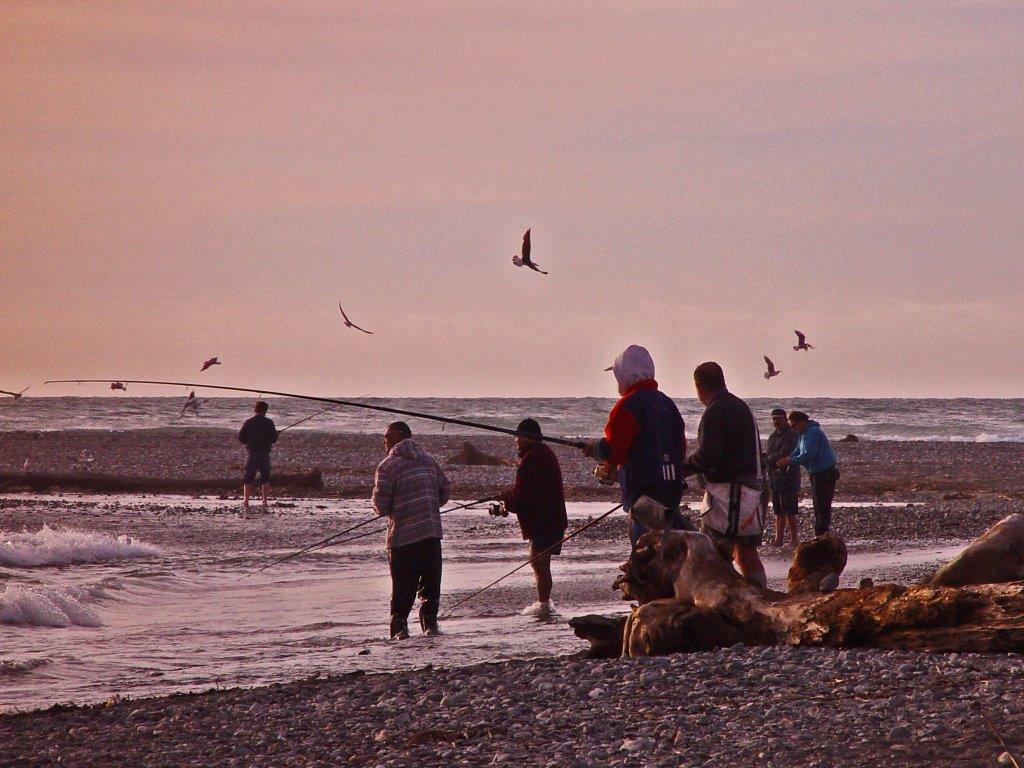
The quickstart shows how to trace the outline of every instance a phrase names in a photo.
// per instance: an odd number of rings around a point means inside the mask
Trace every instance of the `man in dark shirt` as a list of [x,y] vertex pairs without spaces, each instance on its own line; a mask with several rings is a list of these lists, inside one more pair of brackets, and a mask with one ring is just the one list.
[[[716,362],[706,362],[697,367],[694,374],[697,396],[706,409],[698,426],[697,450],[685,461],[684,474],[702,474],[706,483],[736,484],[753,488],[758,485],[760,453],[756,423],[747,404],[727,390],[722,369]],[[724,550],[729,552],[744,576],[762,587],[766,587],[766,575],[757,551],[761,543],[761,535],[730,535],[712,529],[702,522],[701,531],[708,535]]]
[[523,539],[530,541],[530,552],[538,593],[538,601],[524,610],[523,615],[543,617],[550,615],[555,611],[550,600],[553,584],[550,567],[551,556],[561,554],[561,542],[568,524],[562,476],[558,460],[552,449],[541,441],[542,433],[539,424],[533,419],[524,419],[517,428],[516,444],[520,459],[513,487],[497,496],[509,512],[517,515]]
[[244,506],[245,512],[249,512],[249,503],[254,482],[258,473],[260,480],[264,512],[268,509],[267,495],[270,488],[271,474],[270,455],[273,444],[277,441],[278,435],[274,422],[267,417],[268,404],[264,401],[257,401],[254,406],[255,415],[244,423],[238,435],[238,439],[247,448],[248,458],[243,472]]
[[772,503],[776,518],[776,531],[772,546],[783,547],[787,526],[790,532],[793,546],[798,544],[797,514],[799,493],[801,481],[799,467],[790,465],[784,469],[776,466],[783,457],[788,457],[796,450],[799,439],[798,433],[789,426],[786,411],[781,408],[776,408],[770,413],[775,430],[767,439],[764,459],[771,490]]

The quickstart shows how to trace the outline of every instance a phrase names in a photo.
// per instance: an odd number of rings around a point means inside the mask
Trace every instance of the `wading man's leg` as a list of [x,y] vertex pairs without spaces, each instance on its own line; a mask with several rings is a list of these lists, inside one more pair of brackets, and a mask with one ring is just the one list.
[[421,629],[424,634],[433,635],[440,633],[437,620],[439,608],[442,574],[442,555],[441,540],[437,538],[432,538],[417,544],[421,549],[420,556],[421,568],[419,576],[419,595],[422,602],[420,607],[419,614]]
[[416,590],[420,575],[419,558],[416,550],[419,543],[389,549],[389,563],[392,582],[390,633],[392,639],[408,639],[408,616],[416,596]]
[[[538,602],[547,604],[550,600],[553,586],[553,581],[551,573],[551,555],[548,553],[538,558],[531,564],[534,572],[538,595]],[[535,557],[542,550],[531,547],[531,558]]]
[[250,499],[252,492],[252,483],[243,483],[243,508],[245,512],[249,512],[249,505]]

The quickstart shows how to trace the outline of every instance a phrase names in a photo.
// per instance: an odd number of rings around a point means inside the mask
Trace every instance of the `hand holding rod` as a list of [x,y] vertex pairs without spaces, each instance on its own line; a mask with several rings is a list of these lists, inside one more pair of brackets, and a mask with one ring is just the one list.
[[[381,520],[381,516],[376,515],[340,532],[327,537],[304,548],[280,558],[256,570],[244,574],[239,580],[244,579],[252,575],[263,571],[273,566],[315,549],[324,548],[342,536],[365,526],[373,522]],[[494,500],[494,496],[485,498],[455,506],[441,511],[441,514],[471,507],[476,505]],[[345,540],[348,541],[379,532],[378,529]],[[341,544],[346,542],[337,542]]]

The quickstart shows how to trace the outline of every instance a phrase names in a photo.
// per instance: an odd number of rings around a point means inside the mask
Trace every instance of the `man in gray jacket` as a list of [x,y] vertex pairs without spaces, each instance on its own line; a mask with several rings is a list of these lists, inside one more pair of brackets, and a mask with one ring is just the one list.
[[770,413],[775,430],[767,439],[764,461],[770,485],[772,502],[776,518],[775,536],[770,546],[783,547],[787,526],[794,546],[798,543],[797,515],[799,494],[801,482],[799,468],[793,464],[783,469],[777,466],[780,459],[790,456],[796,449],[800,437],[789,425],[786,411],[781,408],[776,408]]
[[403,422],[393,422],[386,430],[384,440],[388,455],[379,465],[376,471],[372,502],[377,515],[389,517],[386,540],[392,583],[390,634],[393,639],[408,639],[408,616],[418,592],[422,602],[419,611],[421,629],[426,636],[439,635],[437,620],[439,607],[442,567],[440,507],[449,501],[451,485],[440,466],[412,437],[411,429]]

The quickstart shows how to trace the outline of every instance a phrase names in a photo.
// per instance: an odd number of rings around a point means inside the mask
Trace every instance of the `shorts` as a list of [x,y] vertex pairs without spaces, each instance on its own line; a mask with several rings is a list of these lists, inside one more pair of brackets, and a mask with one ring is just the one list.
[[547,550],[546,554],[553,555],[561,555],[561,541],[565,535],[565,531],[534,535],[530,537],[531,551],[531,556],[536,556]]
[[737,543],[754,548],[760,547],[762,543],[763,534],[730,537],[712,529],[701,523],[700,531],[709,536],[721,552],[724,544],[733,544]]
[[253,483],[259,473],[261,484],[266,485],[270,483],[271,475],[270,455],[249,454],[243,472],[243,483],[247,485],[253,484]]
[[776,515],[796,515],[799,508],[799,488],[793,489],[784,487],[780,489],[773,486],[771,495],[773,509]]

